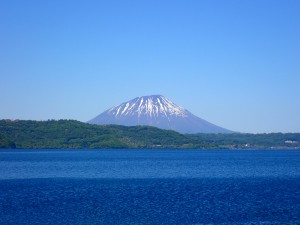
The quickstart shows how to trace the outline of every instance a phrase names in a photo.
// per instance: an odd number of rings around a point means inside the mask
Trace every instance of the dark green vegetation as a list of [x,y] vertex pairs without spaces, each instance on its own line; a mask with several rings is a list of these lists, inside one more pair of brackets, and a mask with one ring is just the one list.
[[224,149],[271,148],[300,148],[300,134],[284,134],[280,133],[268,134],[209,134],[183,135],[174,131],[166,130],[162,130],[154,127],[144,126],[138,126],[130,127],[113,125],[101,126],[88,124],[73,120],[65,120],[31,121],[17,120],[13,121],[9,120],[0,120],[0,148],[198,148],[213,149],[220,148]]
[[234,133],[230,134],[208,134],[186,135],[191,138],[196,142],[199,140],[204,142],[209,141],[213,146],[217,146],[222,149],[300,149],[300,133],[275,133],[261,134]]
[[156,148],[174,148],[183,147],[190,142],[189,138],[174,131],[168,131],[159,129],[154,127],[142,126],[129,127],[113,125],[106,126],[92,125],[72,120],[61,120],[57,121],[53,120],[37,122],[39,121],[30,121],[18,120],[14,121],[2,120],[0,122],[0,127],[1,139],[0,146],[5,148],[14,147],[13,144],[18,148]]

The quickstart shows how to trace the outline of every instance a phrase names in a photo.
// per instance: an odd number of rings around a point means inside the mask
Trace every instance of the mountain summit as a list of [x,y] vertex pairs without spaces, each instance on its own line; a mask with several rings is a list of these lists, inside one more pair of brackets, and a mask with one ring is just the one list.
[[144,125],[154,126],[160,128],[174,130],[183,133],[230,133],[231,131],[220,127],[206,121],[194,115],[187,110],[177,105],[162,95],[153,95],[149,96],[142,96],[123,103],[105,111],[87,123],[103,125],[106,124],[113,124],[129,126]]

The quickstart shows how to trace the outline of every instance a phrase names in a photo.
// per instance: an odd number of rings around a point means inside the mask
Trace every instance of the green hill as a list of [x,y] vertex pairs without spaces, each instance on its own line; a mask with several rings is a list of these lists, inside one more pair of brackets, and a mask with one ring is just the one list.
[[[190,138],[174,131],[158,129],[158,128],[146,126],[138,126],[130,127],[114,125],[98,126],[100,125],[93,125],[73,120],[64,120],[34,121],[14,120],[16,121],[4,120],[0,120],[0,147],[5,148],[83,148],[171,148],[194,147],[203,147],[201,146],[191,145]],[[206,146],[210,146],[207,142]]]
[[213,149],[268,149],[272,148],[277,149],[300,149],[300,133],[290,133],[284,134],[280,133],[262,134],[243,134],[239,133],[227,134],[203,134],[185,135],[169,130],[164,130],[153,127],[145,126],[135,126],[131,127],[114,125],[93,125],[73,120],[50,120],[46,121],[14,120],[0,120],[0,148],[39,148],[43,149],[50,148],[83,149],[110,148],[190,148]]

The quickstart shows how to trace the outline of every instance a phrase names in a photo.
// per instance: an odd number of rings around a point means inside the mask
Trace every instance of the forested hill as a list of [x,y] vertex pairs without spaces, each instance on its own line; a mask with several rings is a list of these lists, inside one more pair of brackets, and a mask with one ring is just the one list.
[[191,144],[190,138],[178,133],[174,131],[164,130],[153,127],[145,126],[137,126],[131,127],[112,125],[101,126],[99,125],[93,125],[73,120],[64,120],[34,121],[14,120],[16,121],[4,120],[0,120],[0,147],[5,148],[91,148],[171,148],[194,147],[200,147],[205,146],[210,147],[208,143],[198,142],[202,145]]
[[74,148],[78,149],[113,148],[191,148],[214,149],[300,149],[300,133],[290,133],[284,134],[280,133],[262,134],[242,134],[238,133],[228,134],[206,134],[184,135],[174,131],[158,129],[158,128],[146,126],[135,126],[131,127],[114,125],[93,125],[73,120],[51,120],[45,121],[5,120],[0,120],[0,148]]

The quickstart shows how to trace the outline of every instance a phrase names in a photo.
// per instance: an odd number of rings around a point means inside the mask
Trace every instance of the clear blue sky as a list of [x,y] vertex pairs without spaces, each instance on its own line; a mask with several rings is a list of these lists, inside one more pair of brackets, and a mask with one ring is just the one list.
[[200,117],[216,124],[235,131],[256,133],[269,132],[300,132],[300,0],[285,0],[217,1],[211,0],[129,1],[80,1],[70,0],[32,1],[0,0],[0,118],[44,120],[49,119],[72,119],[87,121],[108,108],[138,96],[156,94],[161,94]]

